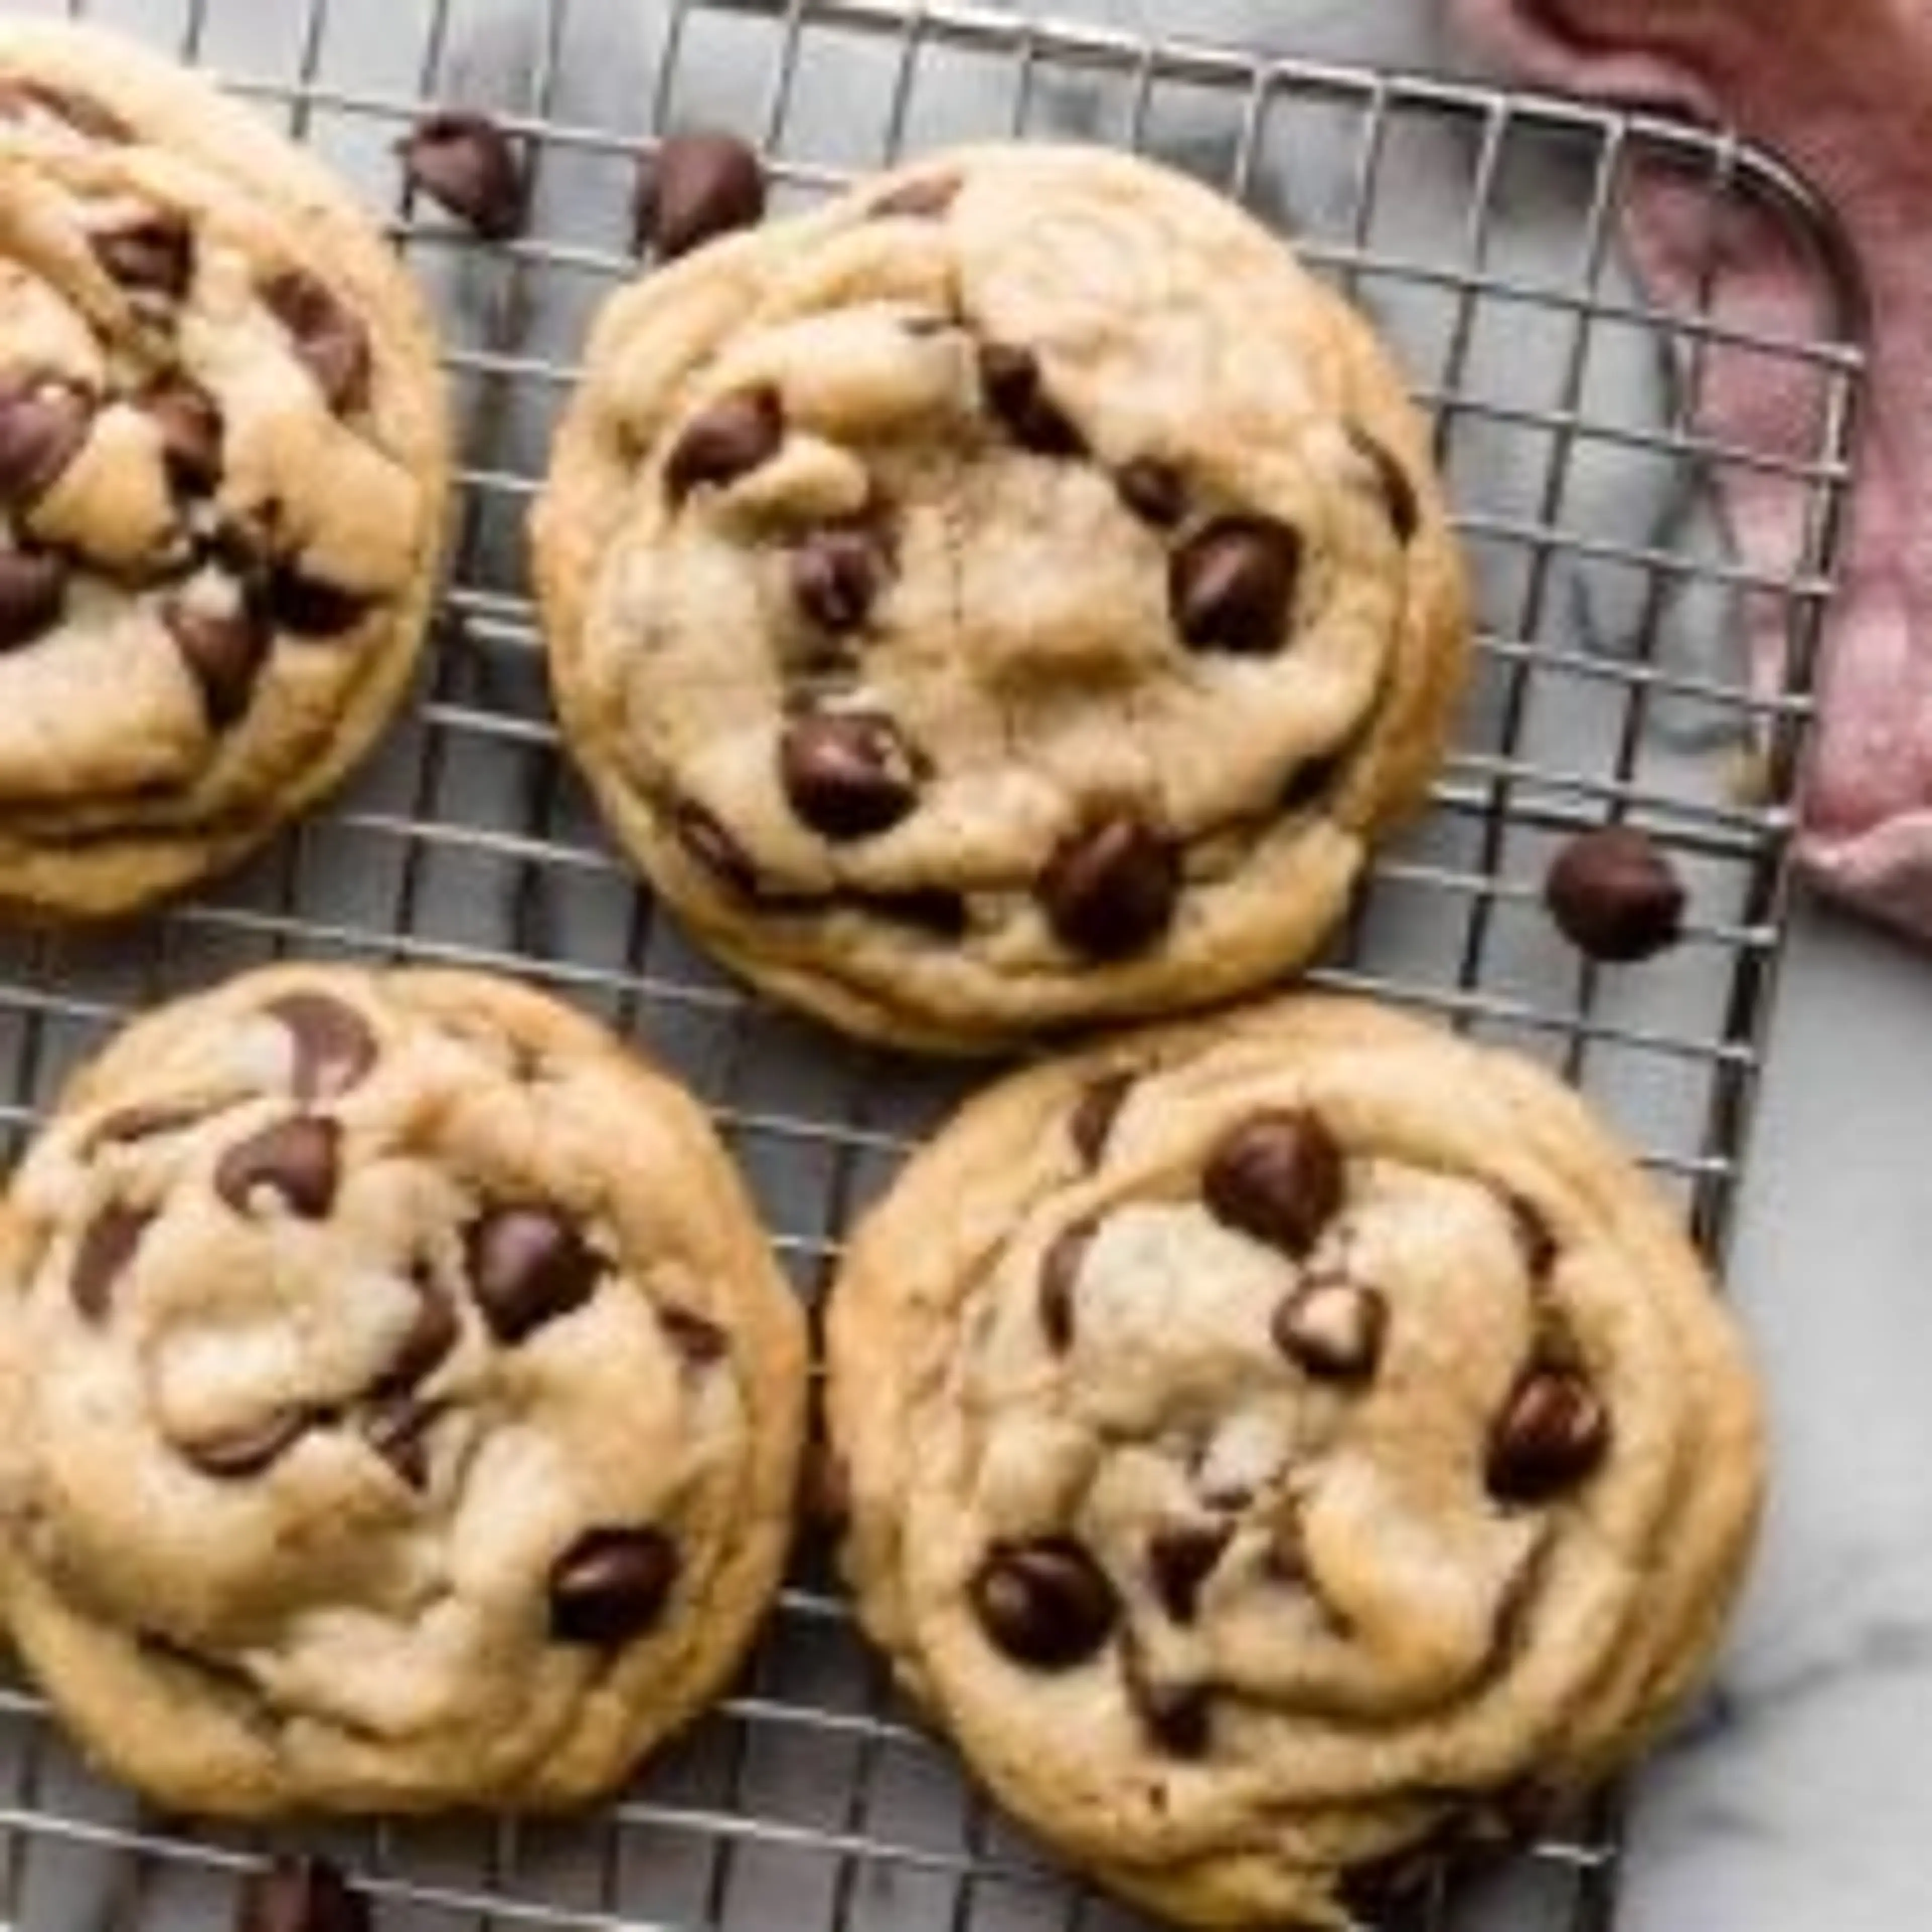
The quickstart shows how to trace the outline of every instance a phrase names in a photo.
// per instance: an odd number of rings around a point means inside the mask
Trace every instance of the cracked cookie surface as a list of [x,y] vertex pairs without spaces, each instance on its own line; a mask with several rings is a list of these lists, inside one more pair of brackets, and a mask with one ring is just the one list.
[[233,862],[336,782],[370,743],[399,700],[422,642],[440,548],[448,470],[442,386],[428,326],[406,274],[344,188],[260,121],[196,78],[118,38],[85,28],[7,22],[0,38],[0,907],[28,916],[102,916],[127,912]]
[[22,1657],[100,1763],[164,1805],[218,1814],[561,1806],[603,1792],[716,1693],[775,1591],[788,1540],[804,1386],[802,1322],[725,1156],[692,1102],[592,1024],[530,991],[472,975],[291,967],[254,974],[136,1022],[77,1081],[21,1165],[0,1218],[0,1599]]
[[1056,1027],[1209,1003],[1303,962],[1337,920],[1375,838],[1418,801],[1438,760],[1466,648],[1462,578],[1418,419],[1364,322],[1234,205],[1153,165],[1100,152],[1018,145],[945,154],[868,184],[812,215],[713,243],[615,297],[599,322],[532,528],[552,680],[567,735],[619,838],[704,940],[754,982],[852,1030],[926,1049],[983,1051]]
[[1340,1926],[1351,1888],[1397,1877],[1426,1850],[1522,1828],[1640,1748],[1708,1664],[1750,1546],[1762,1478],[1758,1398],[1732,1327],[1675,1215],[1570,1094],[1532,1066],[1362,1004],[1282,1001],[1217,1024],[1155,1031],[1011,1080],[974,1102],[915,1160],[850,1244],[829,1312],[830,1423],[850,1510],[844,1558],[865,1626],[1000,1799],[1118,1892],[1185,1923]]

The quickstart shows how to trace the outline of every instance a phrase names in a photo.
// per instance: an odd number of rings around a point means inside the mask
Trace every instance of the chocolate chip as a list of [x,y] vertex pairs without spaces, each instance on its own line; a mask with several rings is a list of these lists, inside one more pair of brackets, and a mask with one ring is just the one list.
[[1211,1214],[1226,1225],[1297,1257],[1308,1252],[1343,1203],[1346,1178],[1341,1150],[1319,1118],[1309,1110],[1297,1109],[1263,1114],[1244,1123],[1225,1136],[1210,1154],[1203,1174],[1203,1196]]
[[66,562],[57,555],[8,549],[0,552],[0,650],[9,650],[30,643],[46,633],[62,616],[70,573]]
[[792,554],[790,570],[792,592],[800,609],[812,622],[827,632],[842,634],[861,628],[866,622],[884,581],[886,561],[880,544],[872,535],[856,528],[833,527],[812,532]]
[[1169,1754],[1183,1759],[1198,1759],[1207,1752],[1210,1736],[1211,1698],[1205,1686],[1151,1681],[1138,1672],[1126,1678],[1132,1702],[1150,1736]]
[[304,638],[324,639],[339,636],[360,623],[370,610],[372,600],[366,596],[305,574],[294,563],[282,560],[274,566],[260,598],[261,608],[270,624],[276,629]]
[[1069,1121],[1069,1135],[1083,1164],[1090,1168],[1099,1166],[1116,1120],[1136,1082],[1131,1072],[1118,1072],[1102,1076],[1088,1084]]
[[378,1048],[373,1029],[356,1009],[332,994],[305,990],[283,995],[268,1003],[263,1010],[286,1029],[293,1052],[290,1082],[296,1097],[305,1102],[336,1096],[358,1084],[375,1064]]
[[1512,1196],[1508,1203],[1515,1237],[1522,1255],[1525,1269],[1533,1281],[1540,1281],[1549,1276],[1559,1251],[1556,1238],[1546,1220],[1538,1210],[1520,1196]]
[[206,1118],[207,1110],[196,1106],[159,1104],[139,1104],[116,1110],[98,1120],[84,1142],[86,1150],[108,1144],[136,1142],[182,1130]]
[[1302,542],[1295,530],[1275,520],[1258,516],[1231,516],[1214,520],[1190,538],[1172,556],[1169,572],[1169,596],[1176,625],[1186,643],[1197,647],[1248,655],[1270,653],[1282,647],[1299,576]]
[[1226,1522],[1211,1524],[1179,1524],[1156,1530],[1150,1540],[1148,1552],[1148,1566],[1158,1595],[1168,1617],[1178,1624],[1191,1623],[1197,1614],[1201,1589],[1216,1566],[1232,1538],[1233,1526]]
[[326,1217],[333,1205],[339,1180],[339,1126],[333,1120],[302,1114],[276,1123],[228,1148],[216,1166],[213,1185],[218,1196],[238,1214],[252,1214],[261,1191],[270,1192],[295,1216],[314,1220]]
[[102,1320],[109,1312],[119,1277],[124,1273],[154,1216],[152,1211],[116,1204],[101,1209],[85,1228],[76,1243],[69,1279],[69,1294],[77,1310],[90,1322]]
[[312,1418],[306,1409],[278,1411],[261,1421],[182,1444],[182,1453],[204,1474],[223,1480],[242,1480],[262,1473],[281,1456],[311,1426]]
[[442,1282],[424,1269],[418,1269],[411,1279],[418,1298],[415,1312],[395,1354],[376,1385],[386,1396],[412,1390],[433,1373],[454,1348],[461,1336],[460,1320],[454,1298]]
[[161,434],[164,460],[172,488],[182,494],[200,497],[212,493],[220,479],[224,436],[222,417],[212,398],[200,386],[181,375],[170,374],[148,385],[139,396],[140,406],[154,419]]
[[1419,506],[1414,484],[1409,474],[1387,448],[1358,424],[1348,424],[1345,428],[1351,444],[1370,469],[1391,526],[1400,543],[1406,545],[1413,538],[1419,525]]
[[1601,1400],[1581,1375],[1570,1369],[1533,1366],[1518,1382],[1491,1436],[1485,1476],[1490,1493],[1504,1503],[1532,1504],[1544,1502],[1581,1483],[1598,1467],[1609,1446],[1610,1419]]
[[670,1345],[686,1364],[694,1367],[706,1367],[726,1358],[730,1346],[724,1330],[711,1320],[676,1304],[661,1304],[657,1310],[659,1323]]
[[923,888],[862,895],[858,902],[875,914],[912,927],[938,939],[956,941],[964,937],[970,926],[970,912],[966,900],[961,895],[941,888]]
[[982,344],[978,354],[981,380],[991,409],[1021,447],[1045,456],[1064,458],[1082,455],[1088,447],[1082,433],[1060,408],[1047,389],[1038,358],[1030,350],[997,343]]
[[410,1489],[422,1492],[428,1487],[430,1474],[427,1436],[436,1418],[436,1410],[411,1395],[399,1393],[380,1399],[365,1412],[361,1432],[366,1444]]
[[1186,485],[1180,472],[1172,464],[1157,458],[1143,457],[1130,460],[1115,475],[1115,488],[1122,501],[1138,518],[1158,530],[1166,530],[1178,526],[1186,511]]
[[734,895],[754,900],[760,895],[760,881],[753,862],[714,814],[693,801],[680,801],[670,812],[671,830],[687,854]]
[[1042,1328],[1050,1346],[1056,1353],[1065,1354],[1072,1346],[1076,1330],[1075,1297],[1080,1271],[1097,1230],[1091,1222],[1081,1222],[1063,1230],[1048,1246],[1042,1259],[1039,1294],[1039,1308]]
[[1544,903],[1562,932],[1590,958],[1613,962],[1634,962],[1648,958],[1675,944],[1682,938],[1687,893],[1664,854],[1646,833],[1632,826],[1614,824],[1579,835],[1563,848],[1546,875]]
[[802,821],[828,840],[844,842],[878,835],[904,820],[917,802],[910,756],[892,721],[875,714],[825,712],[798,718],[785,728],[779,747],[780,781],[788,802]]
[[360,410],[368,400],[372,373],[369,338],[362,321],[344,305],[326,284],[303,269],[290,269],[277,274],[260,290],[262,299],[290,335],[296,355],[310,371],[330,409],[339,415]]
[[688,423],[670,452],[664,466],[665,488],[672,502],[680,502],[700,486],[724,487],[760,467],[776,452],[784,439],[785,424],[782,399],[775,387],[762,385],[724,396],[709,404]]
[[76,389],[56,381],[10,387],[0,392],[0,506],[29,506],[44,494],[68,466],[86,441],[92,414],[88,400]]
[[325,1858],[284,1855],[248,1875],[241,1890],[234,1932],[371,1932],[371,1916],[366,1898],[351,1886],[339,1869]]
[[0,115],[17,118],[31,106],[62,120],[76,132],[100,142],[120,144],[132,139],[132,130],[119,116],[97,101],[70,90],[15,76],[0,80]]
[[1118,1621],[1120,1606],[1114,1587],[1084,1547],[1070,1538],[1048,1537],[1024,1542],[995,1544],[970,1586],[974,1609],[990,1642],[1009,1658],[1032,1668],[1058,1670],[1070,1668],[1090,1660],[1106,1643]]
[[873,201],[868,211],[874,218],[897,218],[918,220],[938,220],[949,214],[964,185],[959,176],[951,174],[935,174],[916,177],[886,191]]
[[661,260],[671,260],[720,236],[758,224],[765,212],[766,194],[764,169],[755,150],[734,135],[716,130],[696,130],[671,136],[662,142],[656,155],[640,163],[634,204],[634,243],[640,253],[648,245]]
[[519,151],[500,127],[488,116],[473,111],[446,109],[427,114],[396,147],[408,182],[486,238],[500,241],[514,234],[522,224],[527,194],[524,166]]
[[1148,949],[1166,935],[1181,889],[1179,856],[1172,844],[1132,812],[1116,812],[1067,836],[1054,851],[1040,877],[1036,891],[1055,935],[1069,948],[1098,959],[1121,959]]
[[1316,1380],[1359,1384],[1372,1377],[1380,1360],[1388,1321],[1386,1303],[1376,1290],[1339,1277],[1319,1276],[1304,1286],[1279,1306],[1272,1324],[1274,1339],[1282,1352]]
[[217,614],[182,598],[175,597],[162,607],[161,619],[200,688],[208,723],[217,730],[236,722],[247,712],[272,643],[270,635],[246,605]]
[[1282,809],[1292,814],[1306,811],[1322,802],[1345,769],[1347,754],[1339,752],[1333,755],[1308,759],[1297,766],[1282,788],[1280,801]]
[[124,226],[93,235],[90,238],[94,253],[108,275],[129,290],[178,302],[186,292],[192,280],[194,260],[194,238],[185,220],[177,214],[157,212]]
[[662,1531],[647,1529],[594,1529],[582,1535],[559,1559],[551,1572],[550,1630],[555,1641],[609,1648],[625,1642],[647,1631],[658,1620],[676,1582],[679,1565],[676,1547]]
[[468,1273],[475,1297],[488,1328],[500,1342],[512,1346],[548,1322],[574,1310],[590,1298],[605,1268],[602,1259],[574,1226],[548,1209],[528,1206],[490,1208],[471,1226],[466,1238]]

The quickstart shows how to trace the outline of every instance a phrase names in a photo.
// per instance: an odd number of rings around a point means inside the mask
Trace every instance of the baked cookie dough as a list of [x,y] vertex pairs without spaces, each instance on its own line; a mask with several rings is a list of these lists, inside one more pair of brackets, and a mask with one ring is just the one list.
[[562,1806],[604,1792],[719,1690],[765,1613],[786,1550],[805,1384],[801,1320],[724,1156],[692,1102],[595,1026],[532,992],[474,975],[300,966],[262,971],[135,1022],[76,1081],[22,1162],[0,1215],[0,1604],[24,1660],[99,1763],[168,1808],[220,1814]]
[[423,638],[437,570],[448,472],[443,396],[428,326],[404,271],[343,187],[257,118],[193,76],[118,37],[85,27],[0,22],[0,912],[49,920],[122,914],[234,862],[334,783],[369,745],[402,695]]
[[912,1164],[850,1246],[829,1312],[830,1420],[851,1512],[844,1558],[865,1627],[999,1799],[1118,1893],[1189,1924],[1340,1927],[1354,1889],[1399,1879],[1427,1852],[1525,1828],[1640,1748],[1709,1663],[1751,1541],[1762,1477],[1758,1397],[1732,1325],[1674,1214],[1570,1093],[1531,1065],[1368,1006],[1312,1000],[1278,1003],[1220,1024],[1158,1031],[1016,1078],[973,1102]]
[[705,941],[758,986],[854,1032],[926,1050],[986,1051],[1052,1028],[1214,1002],[1301,964],[1336,922],[1376,838],[1418,802],[1438,763],[1466,653],[1463,582],[1420,423],[1365,323],[1233,204],[1151,164],[1097,151],[1017,145],[945,154],[869,184],[812,215],[715,242],[616,296],[602,317],[533,520],[534,556],[554,685],[566,735],[619,840]]

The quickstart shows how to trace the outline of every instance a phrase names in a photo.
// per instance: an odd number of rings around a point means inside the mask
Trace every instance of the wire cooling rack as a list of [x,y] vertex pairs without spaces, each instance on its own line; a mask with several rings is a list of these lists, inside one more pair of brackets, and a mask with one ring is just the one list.
[[[654,1047],[706,1099],[751,1174],[800,1288],[816,1292],[848,1220],[959,1085],[958,1078],[846,1047],[748,1000],[692,952],[616,862],[558,750],[546,709],[518,533],[590,313],[635,266],[623,252],[634,158],[671,125],[722,122],[763,143],[782,206],[805,204],[890,156],[967,137],[1057,134],[1164,153],[1297,230],[1310,260],[1377,313],[1428,406],[1481,592],[1478,684],[1431,818],[1382,863],[1319,979],[1418,1004],[1556,1064],[1612,1112],[1714,1249],[1721,1247],[1746,1130],[1784,914],[1790,812],[1816,638],[1831,593],[1860,358],[1856,298],[1808,195],[1765,155],[1671,123],[1469,86],[1038,22],[975,4],[590,0],[106,0],[68,10],[128,26],[218,72],[364,186],[438,302],[464,431],[463,514],[427,688],[352,790],[236,879],[112,937],[0,941],[0,1130],[16,1145],[72,1062],[134,1006],[266,958],[290,954],[480,964],[543,980]],[[804,1556],[755,1666],[726,1708],[617,1804],[569,1824],[348,1828],[305,1836],[361,1875],[386,1932],[666,1927],[732,1932],[1067,1932],[1136,1922],[1080,1890],[965,1789],[947,1752],[914,1729],[856,1642],[820,1561]],[[88,1774],[26,1690],[0,1690],[0,1910],[14,1932],[207,1932],[228,1923],[235,1874],[278,1840],[159,1818]],[[1646,968],[1600,974],[1562,946],[1536,904],[1549,850],[1570,830],[1615,818],[1642,824],[1671,848],[1694,894],[1687,943]],[[530,235],[485,249],[401,193],[389,146],[429,100],[490,105],[527,142],[536,189]],[[1614,1920],[1619,1860],[1614,1799],[1479,1893],[1429,1895],[1416,1923],[1600,1932]],[[1684,297],[1664,302],[1628,278],[1619,244],[1631,197],[1664,180],[1696,211]],[[1725,266],[1744,233],[1816,269],[1817,308],[1802,338],[1774,334],[1732,302]],[[1775,448],[1724,444],[1702,428],[1704,382],[1720,364],[1780,384],[1795,428]],[[1712,486],[1751,478],[1783,487],[1782,552],[1733,554]],[[1738,644],[1748,617],[1769,652],[1754,680]]]

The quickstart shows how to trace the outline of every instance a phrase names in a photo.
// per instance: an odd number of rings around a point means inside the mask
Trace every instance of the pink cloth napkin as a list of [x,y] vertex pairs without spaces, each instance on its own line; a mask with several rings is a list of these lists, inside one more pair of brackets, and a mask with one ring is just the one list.
[[[1932,0],[1454,0],[1463,26],[1479,43],[1538,83],[1644,103],[1670,102],[1732,124],[1786,155],[1832,202],[1864,274],[1872,308],[1872,362],[1842,590],[1828,626],[1798,851],[1808,874],[1826,890],[1932,944]],[[1720,351],[1706,370],[1700,427],[1754,448],[1814,454],[1816,398],[1801,372],[1744,351]],[[1714,304],[1728,318],[1801,333],[1816,326],[1816,277],[1762,224],[1727,242]],[[1633,202],[1632,238],[1638,272],[1661,291],[1693,278],[1705,239],[1685,190],[1660,182],[1642,186]],[[1730,468],[1724,472],[1727,514],[1744,559],[1780,575],[1792,568],[1801,506],[1794,488],[1776,477]],[[1761,676],[1774,683],[1784,632],[1778,614],[1761,608],[1749,616]]]

